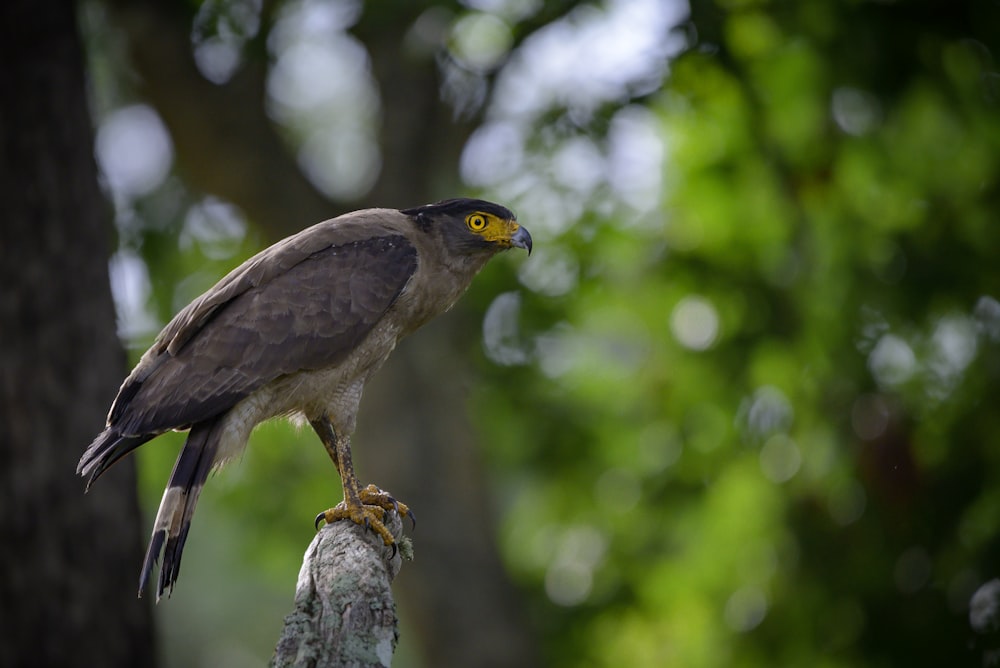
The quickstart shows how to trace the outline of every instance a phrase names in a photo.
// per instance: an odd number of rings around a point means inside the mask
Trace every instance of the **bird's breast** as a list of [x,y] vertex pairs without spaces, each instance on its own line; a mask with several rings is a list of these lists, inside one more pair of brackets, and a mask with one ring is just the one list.
[[451,309],[460,297],[464,294],[481,265],[470,267],[463,266],[455,267],[433,260],[429,260],[422,254],[421,264],[387,315],[394,321],[398,328],[398,334],[400,338],[413,332],[435,317]]
[[353,386],[362,386],[384,362],[395,347],[399,336],[398,326],[383,319],[351,352],[346,358],[326,368],[303,370],[275,380],[270,384],[276,394],[288,397],[286,402],[278,401],[276,405],[286,403],[281,413],[300,411],[311,419],[326,411],[331,402],[336,403],[340,395],[354,393]]

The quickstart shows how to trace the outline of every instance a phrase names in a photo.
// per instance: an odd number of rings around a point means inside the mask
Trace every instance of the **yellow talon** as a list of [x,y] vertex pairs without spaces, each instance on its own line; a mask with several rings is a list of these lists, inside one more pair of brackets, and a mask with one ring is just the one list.
[[370,528],[382,537],[385,545],[395,545],[395,540],[390,531],[384,526],[385,513],[390,510],[395,510],[403,517],[410,517],[415,527],[415,520],[411,511],[405,504],[398,502],[391,495],[372,484],[358,491],[360,505],[350,504],[345,500],[337,505],[318,514],[315,519],[315,526],[318,530],[321,521],[329,524],[339,520],[348,519],[359,525]]

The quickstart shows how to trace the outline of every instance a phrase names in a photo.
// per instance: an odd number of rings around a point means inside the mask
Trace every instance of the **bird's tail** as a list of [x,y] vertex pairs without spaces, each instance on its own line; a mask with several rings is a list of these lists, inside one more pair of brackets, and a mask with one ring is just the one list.
[[88,447],[82,456],[77,467],[77,473],[87,478],[86,487],[89,491],[91,484],[113,464],[132,451],[153,438],[157,434],[151,434],[135,436],[123,436],[114,426],[108,426]]
[[157,513],[149,546],[146,553],[140,577],[139,590],[140,597],[148,582],[153,568],[163,549],[163,561],[157,585],[157,602],[165,591],[172,590],[178,576],[182,552],[201,490],[212,468],[218,451],[219,441],[218,420],[210,420],[193,426],[174,466]]

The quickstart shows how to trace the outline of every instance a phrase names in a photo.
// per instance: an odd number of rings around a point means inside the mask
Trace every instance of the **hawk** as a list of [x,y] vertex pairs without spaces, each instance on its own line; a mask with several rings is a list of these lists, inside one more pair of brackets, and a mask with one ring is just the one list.
[[199,495],[210,471],[242,452],[254,427],[267,419],[284,416],[306,420],[314,429],[339,472],[344,501],[316,516],[316,524],[347,519],[374,529],[389,546],[395,541],[382,522],[386,510],[397,509],[406,517],[409,509],[372,484],[362,489],[353,469],[350,443],[364,386],[391,353],[398,341],[453,305],[488,259],[512,246],[531,251],[533,239],[508,208],[478,199],[454,199],[409,209],[366,209],[319,223],[273,245],[241,264],[171,319],[122,385],[111,407],[105,428],[83,453],[76,472],[87,478],[87,489],[111,465],[146,442],[169,430],[189,430],[161,500],[140,576],[140,597],[162,550],[163,558],[157,585],[157,600],[177,582],[182,552]]

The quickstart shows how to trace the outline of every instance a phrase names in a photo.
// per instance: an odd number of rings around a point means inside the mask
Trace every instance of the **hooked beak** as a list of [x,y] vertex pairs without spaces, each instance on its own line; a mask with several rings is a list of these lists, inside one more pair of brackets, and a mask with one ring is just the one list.
[[510,239],[511,246],[521,248],[526,250],[530,256],[532,249],[532,240],[531,236],[523,226],[520,226],[516,223],[512,223],[517,227]]

